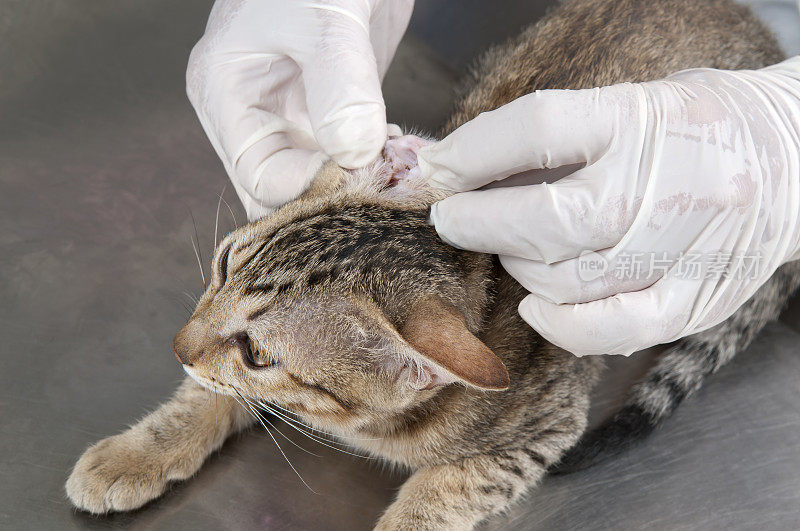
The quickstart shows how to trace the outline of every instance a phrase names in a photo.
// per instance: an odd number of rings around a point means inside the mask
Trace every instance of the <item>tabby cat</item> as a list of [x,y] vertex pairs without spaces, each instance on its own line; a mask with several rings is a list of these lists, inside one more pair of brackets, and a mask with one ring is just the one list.
[[[443,243],[427,221],[429,205],[443,195],[427,188],[413,168],[414,150],[422,141],[392,140],[385,153],[387,161],[353,173],[328,163],[303,196],[269,216],[233,232],[220,243],[213,261],[213,278],[190,319],[173,341],[176,354],[189,376],[172,399],[125,432],[96,443],[79,459],[65,487],[75,506],[93,513],[135,509],[163,493],[170,481],[189,479],[228,436],[253,424],[253,417],[236,400],[294,414],[305,423],[358,442],[357,449],[414,471],[377,524],[378,529],[469,529],[485,518],[506,509],[553,467],[574,468],[649,431],[712,373],[750,343],[756,333],[775,316],[800,281],[798,264],[785,265],[742,309],[721,325],[673,344],[634,391],[624,409],[599,430],[586,434],[589,393],[602,367],[599,358],[577,358],[549,344],[521,320],[516,307],[526,293],[490,256],[457,250]],[[586,87],[660,78],[687,67],[753,69],[778,62],[782,56],[773,38],[748,10],[727,0],[567,0],[511,41],[486,53],[478,62],[442,136],[469,119],[537,89]]]

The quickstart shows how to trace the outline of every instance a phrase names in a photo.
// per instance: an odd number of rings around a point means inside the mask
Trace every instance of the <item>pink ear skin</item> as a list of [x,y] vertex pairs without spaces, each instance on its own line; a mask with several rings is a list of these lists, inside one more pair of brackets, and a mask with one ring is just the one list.
[[405,135],[391,138],[386,142],[383,153],[383,157],[388,166],[388,178],[387,186],[392,187],[401,182],[420,176],[420,171],[418,166],[417,155],[418,150],[434,142],[414,135]]
[[423,300],[416,304],[407,320],[400,329],[400,334],[406,343],[413,347],[424,358],[419,374],[409,374],[413,386],[419,389],[426,389],[459,381],[484,390],[506,390],[510,382],[508,373],[502,361],[482,342],[469,331],[462,315],[454,308],[434,296]]

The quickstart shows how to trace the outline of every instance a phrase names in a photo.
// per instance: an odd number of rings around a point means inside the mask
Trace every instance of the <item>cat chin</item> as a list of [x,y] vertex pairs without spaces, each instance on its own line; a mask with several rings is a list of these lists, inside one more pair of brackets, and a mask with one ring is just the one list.
[[183,365],[182,367],[185,372],[196,382],[206,389],[221,395],[235,396],[231,389],[218,384],[218,383],[209,379],[199,375],[190,367]]

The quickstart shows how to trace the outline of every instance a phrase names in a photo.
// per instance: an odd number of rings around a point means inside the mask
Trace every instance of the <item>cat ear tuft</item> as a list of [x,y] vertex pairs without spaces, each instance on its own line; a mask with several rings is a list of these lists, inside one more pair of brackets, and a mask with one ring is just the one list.
[[506,390],[509,385],[509,375],[503,363],[486,345],[470,332],[461,313],[434,296],[423,300],[415,305],[399,332],[404,341],[423,357],[415,368],[408,369],[411,383],[415,388],[426,389],[459,381],[478,388],[488,390]]

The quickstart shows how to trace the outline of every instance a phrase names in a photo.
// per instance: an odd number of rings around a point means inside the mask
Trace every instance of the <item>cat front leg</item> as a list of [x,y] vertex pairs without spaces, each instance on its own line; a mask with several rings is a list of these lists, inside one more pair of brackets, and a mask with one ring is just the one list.
[[487,517],[503,511],[527,489],[539,481],[545,475],[545,458],[534,450],[510,450],[468,458],[454,463],[421,468],[414,473],[400,489],[397,499],[387,510],[377,523],[376,531],[415,530],[470,529]]
[[125,432],[102,440],[87,449],[75,466],[66,484],[67,495],[76,507],[92,513],[133,510],[161,495],[171,481],[187,479],[195,473],[209,454],[220,447],[229,435],[249,425],[251,420],[232,398],[214,394],[187,377],[171,399]]

